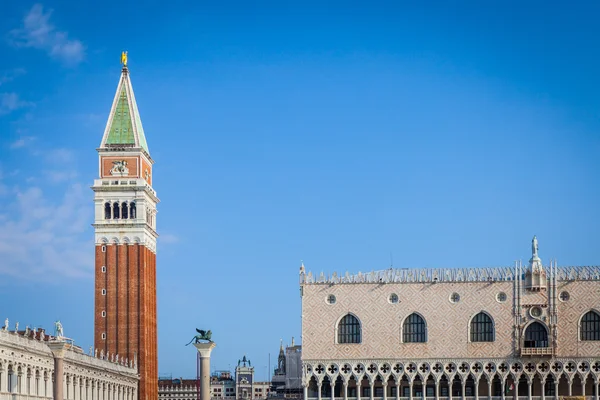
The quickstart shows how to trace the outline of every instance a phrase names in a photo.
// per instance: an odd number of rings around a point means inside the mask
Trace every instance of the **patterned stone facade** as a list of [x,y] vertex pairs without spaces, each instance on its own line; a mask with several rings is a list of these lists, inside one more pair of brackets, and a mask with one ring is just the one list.
[[[537,254],[537,239],[534,238],[532,259],[527,267],[437,270],[389,270],[353,275],[314,276],[301,268],[303,384],[306,398],[391,397],[443,397],[516,396],[593,395],[597,398],[600,368],[600,332],[586,332],[587,340],[582,340],[582,316],[600,319],[600,267],[558,267],[553,263],[544,269]],[[340,331],[341,321],[349,313],[358,324],[359,339],[350,344]],[[410,328],[408,317],[416,314],[424,329],[422,342],[406,342]],[[486,341],[476,341],[476,319],[482,316],[490,330]],[[542,339],[531,341],[534,329],[538,329]],[[596,323],[593,329],[600,330],[600,323]]]
[[80,348],[68,343],[61,343],[54,338],[43,335],[42,330],[17,332],[4,329],[0,331],[0,400],[26,399],[31,400],[46,400],[55,399],[54,375],[57,358],[56,345],[64,347],[64,354],[60,354],[63,373],[61,378],[62,392],[62,400],[135,400],[137,396],[138,380],[137,367],[131,361],[128,365],[123,358],[120,362],[102,359],[92,354],[84,354]]

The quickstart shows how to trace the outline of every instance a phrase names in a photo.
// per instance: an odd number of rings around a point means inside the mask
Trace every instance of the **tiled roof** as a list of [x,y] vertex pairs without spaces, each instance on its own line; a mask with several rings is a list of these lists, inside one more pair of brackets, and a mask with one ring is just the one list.
[[100,148],[121,147],[141,147],[147,154],[149,152],[140,116],[134,94],[128,68],[124,66],[119,82]]

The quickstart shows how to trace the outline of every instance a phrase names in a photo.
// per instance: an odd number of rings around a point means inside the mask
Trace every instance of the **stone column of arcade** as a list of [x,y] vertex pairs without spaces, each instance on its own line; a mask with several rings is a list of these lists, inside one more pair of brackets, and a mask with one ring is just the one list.
[[211,400],[210,385],[210,358],[212,350],[216,345],[213,341],[206,343],[194,343],[194,345],[198,351],[200,358],[200,400]]
[[63,362],[66,350],[70,347],[68,343],[64,341],[57,340],[55,341],[49,341],[48,346],[53,354],[54,360],[54,375],[53,396],[54,400],[63,400],[64,398],[63,392],[64,370],[64,366]]

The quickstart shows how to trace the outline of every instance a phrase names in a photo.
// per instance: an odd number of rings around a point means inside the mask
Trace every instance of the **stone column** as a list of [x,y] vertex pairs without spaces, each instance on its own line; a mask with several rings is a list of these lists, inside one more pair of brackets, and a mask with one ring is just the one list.
[[594,382],[595,392],[595,400],[599,400],[599,395],[598,390],[599,392],[599,386],[597,381]]
[[361,400],[361,384],[362,376],[359,381],[358,378],[356,384],[357,396],[357,400]]
[[194,344],[200,356],[200,400],[211,400],[210,385],[210,358],[212,350],[217,345],[213,342],[206,343],[196,343]]
[[514,395],[513,395],[515,400],[518,400],[519,392],[519,378],[514,378],[517,380],[514,383],[515,388],[514,391]]
[[558,400],[559,398],[559,393],[558,391],[559,387],[560,375],[557,380],[556,378],[554,382],[555,386],[555,399]]
[[333,380],[330,381],[331,393],[331,400],[335,400],[335,381]]
[[370,400],[374,400],[374,381],[373,381],[371,382],[370,383]]
[[466,378],[467,380],[466,376],[461,382],[462,391],[461,392],[461,396],[462,400],[465,400],[466,398]]
[[49,348],[50,348],[54,358],[54,375],[53,396],[54,400],[64,400],[64,395],[63,391],[64,387],[63,385],[64,375],[64,365],[63,363],[65,354],[69,346],[67,342],[55,340],[57,341],[49,341],[48,344]]
[[[401,381],[401,380],[399,377],[396,381],[396,400],[400,400]],[[598,400],[597,398],[596,400]]]
[[412,400],[413,398],[413,382],[412,378],[410,378],[409,385],[409,400]]
[[386,381],[382,383],[383,389],[383,400],[387,400],[387,389],[388,385],[387,381]]
[[587,376],[585,379],[581,379],[582,383],[582,392],[581,396],[585,397],[586,395],[586,389],[585,385],[586,387]]
[[532,400],[532,383],[533,379],[530,379],[528,382],[528,400]]
[[322,381],[320,380],[318,380],[317,391],[317,396],[318,400],[321,400],[321,391]]
[[502,400],[505,400],[505,385],[506,383],[504,378],[501,378],[501,394]]
[[438,380],[434,381],[435,387],[435,400],[439,400],[439,393],[440,383],[440,379],[436,379]]
[[572,396],[572,381],[571,378],[568,382],[568,396]]
[[303,389],[304,399],[307,400],[308,400],[308,385],[303,385]]
[[545,400],[545,379],[544,379],[542,380],[541,381],[541,400]]
[[488,377],[488,399],[491,400],[493,396],[492,391],[492,384],[493,376],[492,379],[489,379]]
[[344,391],[343,398],[345,400],[349,399],[348,398],[348,382],[346,381],[344,381],[343,384]]
[[480,381],[478,376],[476,380],[474,380],[474,386],[475,400],[479,400],[479,394],[478,396],[479,389],[479,385]]

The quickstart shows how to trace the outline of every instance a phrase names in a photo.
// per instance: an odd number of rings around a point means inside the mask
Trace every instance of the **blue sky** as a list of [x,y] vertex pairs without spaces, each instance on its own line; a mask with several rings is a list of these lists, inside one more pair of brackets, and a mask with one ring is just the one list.
[[133,2],[106,1],[94,7],[87,2],[51,1],[36,4],[25,1],[3,5],[0,20],[0,302],[3,319],[51,329],[53,320],[60,318],[67,334],[87,349],[93,339],[93,279],[92,182],[97,174],[97,152],[119,76],[121,50],[128,50],[132,80],[155,168],[154,183],[159,196],[158,309],[160,374],[195,375],[195,356],[187,344],[196,327],[211,329],[218,346],[213,355],[213,369],[231,368],[246,353],[264,379],[270,354],[273,368],[280,339],[300,341],[300,302],[298,286],[300,259],[313,272],[371,271],[389,267],[391,256],[395,267],[444,267],[501,266],[529,258],[531,236],[538,235],[542,260],[557,258],[561,265],[587,265],[600,263],[599,231],[600,103],[599,5],[592,2],[477,2],[428,2],[427,6],[396,2],[169,2],[169,8],[154,1],[141,8]]

